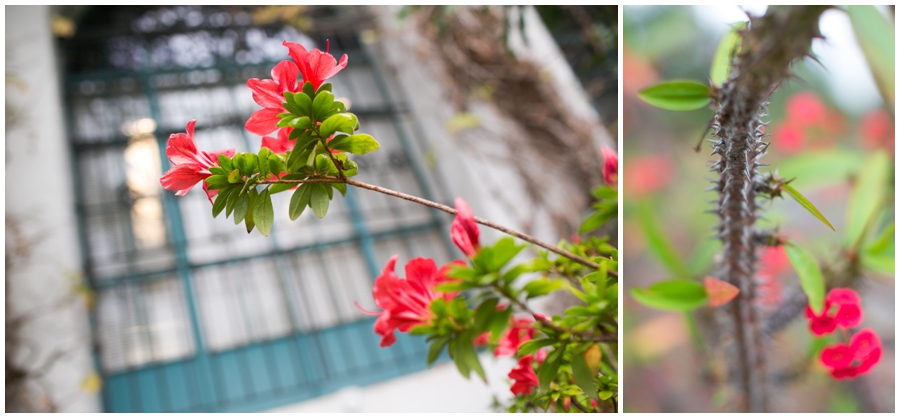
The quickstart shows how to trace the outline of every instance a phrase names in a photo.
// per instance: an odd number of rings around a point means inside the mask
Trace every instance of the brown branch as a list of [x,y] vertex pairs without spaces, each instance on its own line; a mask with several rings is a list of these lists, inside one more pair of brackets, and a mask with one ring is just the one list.
[[[416,203],[455,215],[456,209],[433,201],[374,185],[347,178],[326,177],[298,180],[274,179],[256,179],[254,184],[275,184],[279,183],[288,184],[319,183],[343,183],[395,197]],[[475,222],[500,231],[536,245],[590,268],[598,269],[600,265],[526,234],[508,228],[490,221],[475,216]],[[612,276],[619,277],[616,271],[608,270],[607,273]]]

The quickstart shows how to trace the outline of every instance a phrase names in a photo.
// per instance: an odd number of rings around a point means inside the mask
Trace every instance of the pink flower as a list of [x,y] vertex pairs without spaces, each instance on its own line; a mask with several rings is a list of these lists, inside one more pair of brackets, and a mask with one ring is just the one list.
[[288,112],[281,103],[285,103],[284,92],[290,92],[295,93],[301,90],[302,86],[297,86],[298,67],[288,59],[278,63],[271,71],[272,79],[259,80],[255,78],[248,80],[247,85],[252,91],[252,96],[255,102],[264,108],[253,113],[244,126],[249,132],[259,135],[266,135],[278,129],[277,125],[280,119],[277,115]]
[[820,360],[825,367],[830,369],[831,375],[837,379],[852,378],[868,372],[873,366],[879,362],[882,354],[882,347],[880,339],[876,333],[870,329],[865,328],[852,337],[849,345],[840,343],[824,347],[820,355]]
[[520,359],[517,367],[512,370],[507,376],[515,381],[514,382],[510,389],[514,395],[527,395],[533,393],[533,388],[538,386],[538,379],[536,374],[533,369],[532,364],[533,358],[530,354]]
[[783,287],[779,277],[789,268],[790,263],[785,250],[783,246],[765,247],[760,258],[760,263],[761,267],[757,275],[757,298],[763,306],[773,307],[777,306],[781,303]]
[[615,186],[617,185],[618,159],[616,152],[608,147],[602,145],[601,152],[604,158],[603,174],[604,180],[608,185]]
[[801,151],[806,141],[806,128],[791,121],[785,123],[776,127],[773,133],[773,142],[780,151],[786,154],[793,154]]
[[643,156],[636,157],[630,156],[628,164],[625,167],[625,175],[623,179],[625,183],[625,192],[629,193],[638,198],[654,193],[668,186],[668,185],[674,177],[676,167],[673,160],[669,156],[662,154]]
[[810,327],[814,334],[819,335],[823,335],[832,332],[839,326],[846,329],[858,326],[863,321],[863,313],[860,306],[860,299],[857,293],[851,289],[845,288],[835,288],[830,291],[827,296],[825,302],[825,306],[822,313],[818,315],[813,313],[811,307],[807,306],[806,315],[810,320]]
[[292,140],[288,138],[293,128],[287,127],[279,130],[278,129],[277,138],[266,136],[263,137],[261,143],[261,147],[265,147],[270,149],[274,153],[282,154],[293,149],[296,139]]
[[467,203],[462,198],[456,197],[455,204],[457,213],[455,218],[451,225],[451,239],[461,250],[465,255],[471,258],[475,255],[480,248],[479,239],[479,231],[472,212]]
[[407,279],[402,280],[394,272],[395,264],[399,256],[395,255],[388,262],[381,275],[374,281],[373,294],[376,305],[385,310],[379,313],[366,311],[357,304],[357,308],[367,314],[379,316],[374,325],[375,332],[382,336],[380,347],[391,346],[396,340],[394,329],[404,333],[414,326],[428,323],[433,314],[430,310],[430,303],[438,297],[448,301],[454,297],[456,293],[444,293],[434,290],[438,284],[451,280],[446,274],[450,266],[462,262],[454,262],[438,270],[433,260],[426,258],[414,258],[405,267]]
[[[173,166],[161,177],[160,182],[163,187],[168,190],[176,190],[176,196],[183,196],[198,183],[211,176],[210,167],[218,166],[218,155],[223,154],[230,158],[234,156],[236,151],[232,149],[220,150],[208,152],[198,150],[194,136],[196,120],[192,120],[187,123],[186,133],[171,134],[167,144],[166,154]],[[204,181],[203,188],[211,203],[218,190],[209,190],[207,185]]]
[[531,328],[532,320],[527,318],[517,319],[511,318],[512,326],[501,336],[495,351],[495,356],[512,356],[516,354],[521,344],[532,339],[536,331],[535,329]]
[[799,92],[793,95],[787,100],[786,107],[787,117],[802,126],[806,126],[821,122],[826,115],[826,110],[825,106],[816,94],[810,91]]
[[546,314],[540,313],[534,313],[533,316],[535,320],[545,322],[552,322],[552,317]]
[[811,332],[818,336],[826,335],[834,331],[837,327],[837,323],[832,316],[831,318],[828,314],[831,304],[826,301],[825,306],[822,313],[817,315],[812,309],[811,306],[807,305],[805,313],[807,318],[810,320],[809,324]]
[[326,52],[316,49],[308,51],[301,44],[285,41],[283,43],[289,50],[289,54],[299,68],[304,80],[312,83],[313,90],[318,90],[325,80],[332,77],[347,66],[348,57],[345,53],[341,58],[339,64],[329,52],[330,44],[326,39]]

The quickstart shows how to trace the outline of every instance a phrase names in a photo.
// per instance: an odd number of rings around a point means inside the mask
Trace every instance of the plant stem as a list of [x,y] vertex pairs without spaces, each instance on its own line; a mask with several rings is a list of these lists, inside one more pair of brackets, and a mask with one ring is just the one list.
[[[277,183],[292,184],[315,183],[343,183],[410,201],[455,215],[457,209],[422,198],[374,185],[347,178],[329,177],[321,177],[312,179],[296,180],[274,179],[257,179],[256,184],[270,184]],[[599,265],[569,252],[526,234],[510,229],[490,221],[475,216],[476,222],[516,237],[546,249],[592,269],[599,269]],[[610,276],[619,277],[616,271],[608,270]]]

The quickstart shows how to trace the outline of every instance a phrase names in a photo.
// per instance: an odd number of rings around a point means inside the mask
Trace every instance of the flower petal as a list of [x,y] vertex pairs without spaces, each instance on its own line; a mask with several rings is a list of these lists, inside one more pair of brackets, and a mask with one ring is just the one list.
[[277,115],[283,112],[281,109],[265,108],[254,112],[245,124],[245,129],[257,135],[267,135],[278,129],[277,124],[280,120]]

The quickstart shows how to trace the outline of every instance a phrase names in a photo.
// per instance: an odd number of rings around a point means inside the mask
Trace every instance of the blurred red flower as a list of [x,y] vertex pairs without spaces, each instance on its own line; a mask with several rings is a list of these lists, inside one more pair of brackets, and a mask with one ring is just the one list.
[[495,356],[513,356],[517,353],[520,346],[525,342],[530,340],[534,337],[536,330],[531,328],[532,320],[527,318],[515,319],[511,318],[512,327],[511,325],[500,338],[498,345],[495,351]]
[[816,93],[809,91],[803,91],[793,95],[786,101],[786,112],[789,119],[801,126],[806,126],[822,122],[826,114],[826,108]]
[[853,378],[861,374],[867,373],[871,368],[879,362],[882,354],[882,346],[880,338],[873,330],[865,328],[852,337],[849,345],[841,343],[825,346],[820,355],[820,361],[825,367],[829,368],[832,375],[835,379]]
[[515,381],[514,382],[510,389],[515,396],[532,394],[534,387],[538,386],[538,378],[532,367],[533,356],[527,355],[520,359],[517,367],[512,370],[507,376]]
[[428,323],[433,314],[430,309],[431,302],[440,297],[449,302],[457,293],[444,293],[434,290],[438,284],[452,280],[445,273],[456,261],[438,270],[433,260],[428,258],[416,258],[409,261],[405,267],[406,279],[400,279],[394,272],[398,255],[394,255],[388,262],[381,275],[374,281],[373,294],[376,305],[385,310],[379,313],[367,311],[357,304],[357,308],[367,314],[379,316],[374,325],[375,332],[382,336],[380,347],[391,346],[396,340],[394,329],[404,333],[414,326]]
[[675,167],[674,163],[670,157],[661,154],[657,155],[653,155],[634,157],[629,157],[625,166],[625,175],[624,179],[626,192],[637,198],[656,192],[666,187],[669,183],[674,175]]
[[465,255],[471,258],[475,255],[480,248],[479,239],[479,230],[474,218],[474,215],[467,203],[462,198],[456,197],[455,204],[457,212],[454,220],[451,225],[451,239],[460,249]]
[[615,187],[617,186],[618,162],[618,158],[616,152],[610,148],[602,145],[601,150],[604,159],[603,174],[604,180],[606,184]]
[[763,250],[760,260],[761,267],[757,275],[757,298],[761,305],[771,307],[779,305],[781,301],[783,288],[780,277],[790,267],[790,262],[783,246],[774,247],[768,246]]
[[878,109],[870,112],[861,119],[859,126],[859,138],[865,146],[872,149],[881,147],[887,149],[893,156],[895,137],[895,130],[893,118],[889,112],[883,109]]
[[846,329],[858,326],[863,321],[863,313],[860,306],[860,299],[858,295],[854,290],[847,288],[835,288],[830,291],[826,298],[824,308],[822,314],[815,314],[809,305],[807,305],[806,312],[806,316],[810,321],[809,325],[812,332],[819,336],[833,332],[839,326]]
[[[190,120],[186,126],[186,133],[180,133],[172,134],[167,142],[166,154],[173,166],[161,177],[160,182],[163,187],[168,190],[177,190],[176,196],[183,196],[198,183],[211,176],[210,167],[218,166],[218,155],[223,154],[230,158],[235,155],[236,149],[219,150],[210,152],[198,150],[194,136],[196,120]],[[204,182],[203,187],[211,203],[218,190],[208,190],[208,184]]]

